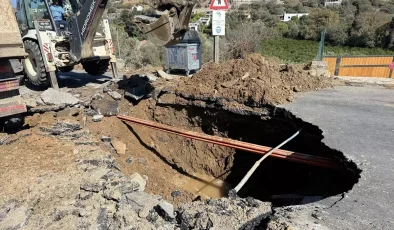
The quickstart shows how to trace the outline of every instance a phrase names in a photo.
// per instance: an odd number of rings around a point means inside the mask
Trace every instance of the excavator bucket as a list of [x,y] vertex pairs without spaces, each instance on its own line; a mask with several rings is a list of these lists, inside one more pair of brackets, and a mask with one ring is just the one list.
[[158,45],[163,46],[173,45],[179,43],[182,39],[185,33],[188,29],[188,25],[191,17],[192,11],[194,4],[193,2],[181,2],[177,3],[176,0],[155,0],[154,4],[150,6],[160,11],[161,11],[161,15],[158,19],[155,17],[151,17],[143,15],[139,16],[135,16],[134,21],[141,30],[147,35],[149,40]]

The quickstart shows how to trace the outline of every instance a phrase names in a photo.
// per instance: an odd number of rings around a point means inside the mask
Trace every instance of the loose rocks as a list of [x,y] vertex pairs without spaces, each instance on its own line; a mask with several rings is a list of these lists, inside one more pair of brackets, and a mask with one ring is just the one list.
[[130,176],[130,181],[135,184],[138,184],[138,191],[144,191],[146,186],[146,182],[142,177],[140,174],[136,173],[134,173],[134,174]]
[[63,104],[69,106],[75,105],[79,103],[79,99],[73,96],[72,94],[59,91],[52,88],[49,88],[41,94],[41,100],[47,105],[61,105]]
[[161,214],[165,220],[170,221],[174,220],[175,218],[174,208],[173,205],[165,201],[161,201],[158,206],[162,212],[161,213]]
[[94,115],[92,119],[92,121],[97,122],[101,121],[102,120],[104,116],[102,115]]
[[116,101],[109,100],[105,99],[101,100],[93,100],[91,104],[91,107],[99,114],[101,114],[105,116],[113,116],[118,114],[119,112],[119,103]]
[[122,95],[115,91],[111,91],[107,93],[112,97],[112,98],[116,100],[120,100],[122,97]]
[[125,144],[122,142],[118,140],[112,140],[111,143],[114,149],[116,150],[117,154],[122,155],[126,153],[126,144]]

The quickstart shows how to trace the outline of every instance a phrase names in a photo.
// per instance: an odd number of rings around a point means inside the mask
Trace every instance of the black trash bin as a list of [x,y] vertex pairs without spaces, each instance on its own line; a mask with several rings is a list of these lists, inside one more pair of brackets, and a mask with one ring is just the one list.
[[169,73],[173,70],[182,70],[186,71],[186,75],[189,75],[191,71],[198,71],[201,67],[202,63],[201,59],[202,47],[200,38],[197,31],[189,31],[185,33],[184,37],[181,42],[175,45],[165,47],[166,55],[165,54],[166,61],[165,68],[167,73]]

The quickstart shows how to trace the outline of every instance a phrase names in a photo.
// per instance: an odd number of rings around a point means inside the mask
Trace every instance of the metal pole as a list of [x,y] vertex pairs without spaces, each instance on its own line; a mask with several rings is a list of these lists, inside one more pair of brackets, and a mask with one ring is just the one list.
[[119,42],[118,29],[117,27],[116,29],[117,35],[117,40],[118,52],[118,56],[120,59],[121,54]]
[[267,153],[259,160],[258,160],[248,172],[238,185],[233,189],[237,192],[241,189],[251,176],[258,167],[262,161],[272,154],[275,151],[290,141],[297,136],[300,132],[300,130],[294,134],[283,142],[274,148],[272,149]]
[[219,36],[214,36],[214,61],[215,63],[219,63],[219,39],[220,41]]

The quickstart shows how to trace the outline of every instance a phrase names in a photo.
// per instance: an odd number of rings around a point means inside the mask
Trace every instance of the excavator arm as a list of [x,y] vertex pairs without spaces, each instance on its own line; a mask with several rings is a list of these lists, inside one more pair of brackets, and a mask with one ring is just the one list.
[[[147,4],[153,8],[160,12],[160,18],[152,20],[152,18],[148,19],[135,17],[134,21],[143,32],[148,35],[148,38],[154,43],[161,46],[175,44],[179,42],[183,37],[188,28],[189,23],[195,2],[178,0],[148,0]],[[91,44],[101,20],[103,14],[109,0],[87,0],[83,1],[77,0],[69,0],[74,9],[75,14],[71,17],[72,47],[73,53],[76,59],[86,58],[91,56]]]
[[193,8],[196,2],[195,1],[173,0],[148,0],[144,2],[161,13],[160,18],[156,20],[151,18],[143,17],[145,16],[135,17],[134,21],[141,30],[147,35],[149,40],[158,45],[162,45],[162,46],[175,44],[179,42],[183,37],[185,33],[188,29],[188,25],[190,20]]

